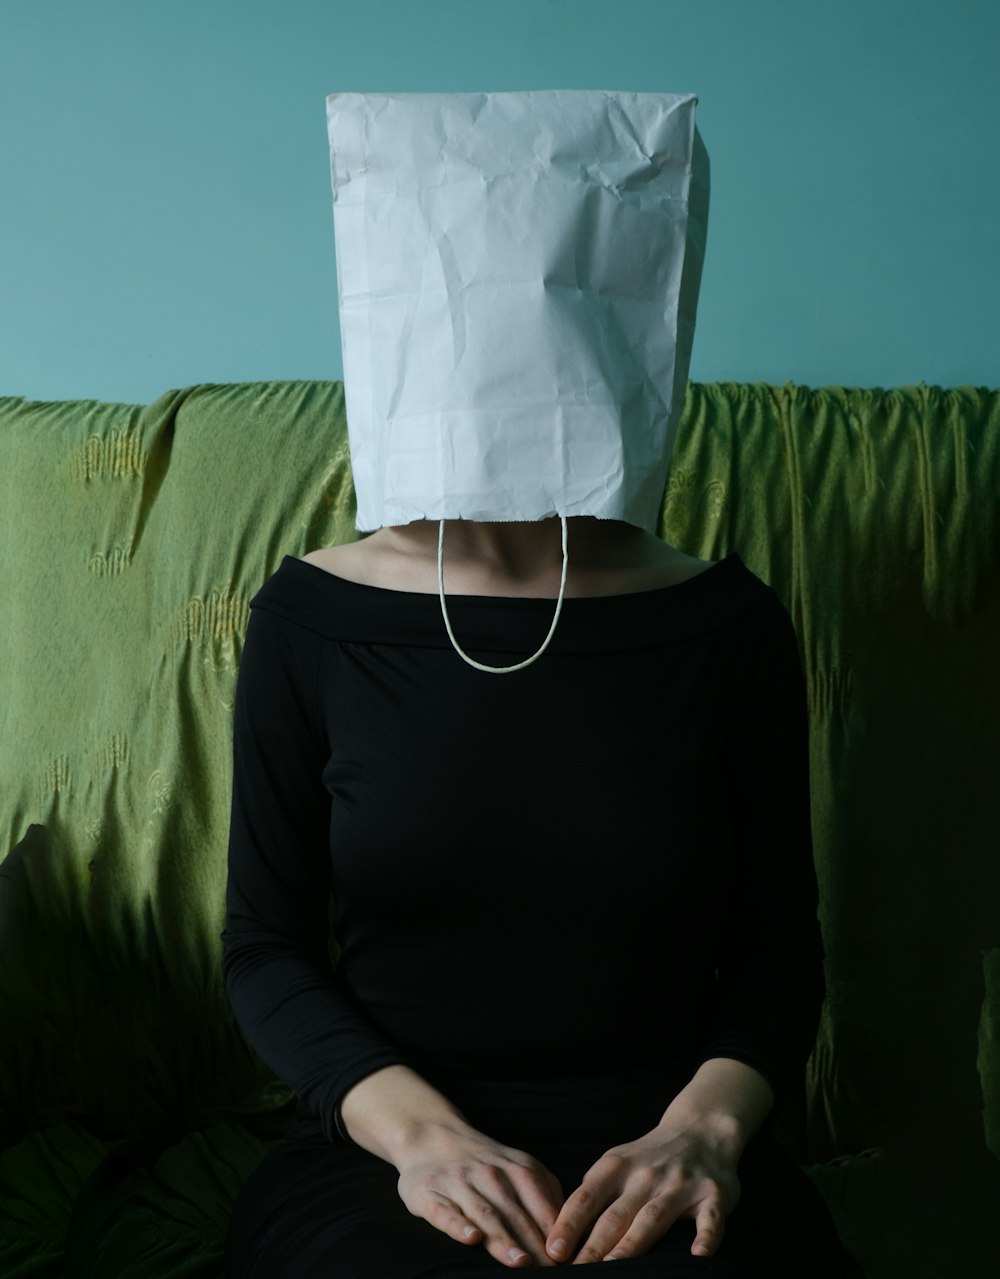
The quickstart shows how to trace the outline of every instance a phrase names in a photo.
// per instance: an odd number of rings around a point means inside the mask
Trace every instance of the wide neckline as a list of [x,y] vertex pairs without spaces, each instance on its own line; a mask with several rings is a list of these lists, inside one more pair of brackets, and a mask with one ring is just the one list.
[[[699,574],[675,584],[616,595],[570,597],[563,600],[561,618],[545,654],[589,654],[640,649],[697,638],[730,623],[774,594],[734,551]],[[292,555],[287,555],[250,601],[250,607],[268,611],[335,641],[452,649],[437,593],[410,592],[351,581]],[[537,650],[549,627],[558,601],[545,596],[445,595],[448,612],[464,652],[531,654]]]
[[[564,596],[563,607],[613,600],[630,599],[647,596],[658,597],[667,592],[675,592],[690,587],[740,558],[736,551],[731,552],[702,571],[676,583],[642,590],[604,595]],[[316,564],[292,555],[286,555],[282,561],[305,569],[311,577],[317,573],[330,580],[339,588],[372,593],[381,597],[393,597],[407,599],[430,599],[440,602],[439,592],[409,591],[358,582],[340,576]],[[457,594],[450,594],[445,583],[445,596],[448,604],[465,601],[478,604],[498,602],[554,606],[558,597]]]

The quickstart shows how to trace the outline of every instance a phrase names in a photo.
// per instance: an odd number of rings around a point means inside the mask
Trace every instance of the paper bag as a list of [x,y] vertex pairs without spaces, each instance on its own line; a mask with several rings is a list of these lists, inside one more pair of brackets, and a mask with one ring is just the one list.
[[441,518],[532,521],[556,515],[592,515],[655,530],[686,385],[706,237],[709,188],[708,158],[695,125],[695,95],[589,90],[472,93],[333,93],[327,99],[339,308],[348,431],[360,531]]

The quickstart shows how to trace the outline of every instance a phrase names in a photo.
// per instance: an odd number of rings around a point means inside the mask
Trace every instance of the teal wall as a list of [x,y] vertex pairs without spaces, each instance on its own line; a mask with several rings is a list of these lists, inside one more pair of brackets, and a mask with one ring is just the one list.
[[1000,384],[1000,4],[993,0],[307,0],[0,0],[0,395],[144,402],[173,387],[203,382],[342,377],[324,95],[333,91],[461,91],[583,87],[697,93],[699,125],[712,161],[714,196],[691,378],[866,386]]

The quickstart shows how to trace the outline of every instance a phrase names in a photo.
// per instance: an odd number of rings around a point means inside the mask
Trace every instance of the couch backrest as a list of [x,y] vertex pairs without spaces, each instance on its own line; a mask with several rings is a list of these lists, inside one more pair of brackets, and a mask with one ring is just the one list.
[[[221,985],[233,698],[249,599],[285,556],[356,537],[342,383],[301,381],[199,386],[168,392],[148,406],[0,399],[0,629],[0,856],[10,851],[0,870],[0,1142],[66,1113],[84,1118],[113,1138],[224,1105],[267,1108],[290,1096],[242,1040]],[[977,388],[858,389],[690,383],[663,504],[661,535],[690,553],[717,560],[733,549],[786,603],[799,636],[810,696],[814,834],[829,989],[798,1126],[784,1134],[803,1159],[818,1160],[913,1135],[913,1115],[971,1149],[1000,1151],[1000,925],[996,780],[1000,758],[1000,392]]]

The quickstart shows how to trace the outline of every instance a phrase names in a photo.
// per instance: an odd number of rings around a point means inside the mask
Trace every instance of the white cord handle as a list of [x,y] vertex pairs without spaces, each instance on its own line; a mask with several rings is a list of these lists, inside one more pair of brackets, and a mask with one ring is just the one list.
[[481,671],[496,674],[508,673],[520,670],[530,665],[542,655],[553,637],[561,611],[568,566],[567,533],[567,517],[561,515],[563,563],[561,582],[555,614],[548,634],[541,646],[533,656],[517,664],[503,667],[495,667],[479,663],[464,653],[456,641],[449,619],[445,601],[443,567],[443,540],[445,519],[440,519],[439,526],[438,568],[440,602],[448,635],[456,651],[468,664]]

